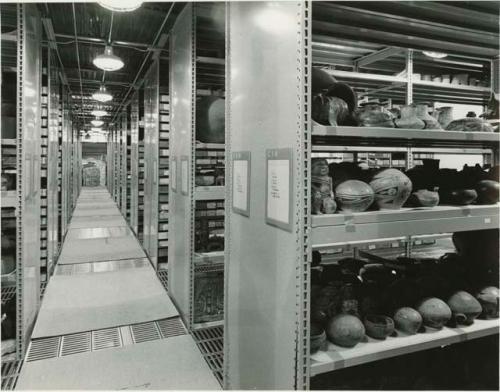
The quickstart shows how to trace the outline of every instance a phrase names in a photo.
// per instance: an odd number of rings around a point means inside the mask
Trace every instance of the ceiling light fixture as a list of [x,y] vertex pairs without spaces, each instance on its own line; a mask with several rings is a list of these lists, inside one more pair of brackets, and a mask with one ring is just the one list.
[[96,116],[94,117],[99,117],[106,116],[108,114],[107,111],[100,109],[96,109],[91,111],[91,115]]
[[98,0],[98,4],[107,9],[112,11],[119,12],[129,12],[133,11],[137,9],[142,5],[143,1],[137,0]]
[[98,91],[97,91],[92,94],[92,98],[97,101],[102,102],[108,102],[112,100],[112,95],[108,93],[104,85],[101,85]]
[[104,123],[104,121],[100,120],[93,120],[92,119],[91,124],[96,127],[101,127]]
[[120,69],[125,65],[121,58],[113,54],[112,46],[106,44],[105,49],[103,54],[101,54],[94,58],[93,63],[95,66],[105,71],[115,71]]
[[433,58],[441,59],[447,57],[447,55],[446,53],[431,51],[423,51],[422,53],[427,56]]

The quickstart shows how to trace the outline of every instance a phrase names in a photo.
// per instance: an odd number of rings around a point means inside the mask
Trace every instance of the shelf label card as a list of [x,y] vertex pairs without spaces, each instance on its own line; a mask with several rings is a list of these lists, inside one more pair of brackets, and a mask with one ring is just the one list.
[[172,157],[171,163],[170,178],[170,182],[171,188],[173,192],[177,192],[177,159],[176,157]]
[[181,159],[181,192],[182,194],[187,196],[188,194],[189,174],[189,170],[188,172],[189,166],[188,156],[182,156]]
[[251,153],[248,151],[242,151],[240,152],[233,152],[232,156],[233,160],[232,173],[232,208],[234,212],[242,215],[248,217],[250,216],[250,183]]
[[284,149],[268,149],[266,152],[267,161],[266,170],[266,223],[283,229],[292,232],[293,179],[292,164],[293,151],[289,148]]

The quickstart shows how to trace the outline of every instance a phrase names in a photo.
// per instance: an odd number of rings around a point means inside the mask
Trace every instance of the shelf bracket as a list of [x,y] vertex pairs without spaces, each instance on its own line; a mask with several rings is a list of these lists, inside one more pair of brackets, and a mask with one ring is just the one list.
[[412,49],[408,49],[406,55],[406,69],[407,85],[407,89],[406,104],[409,105],[413,103],[413,51]]

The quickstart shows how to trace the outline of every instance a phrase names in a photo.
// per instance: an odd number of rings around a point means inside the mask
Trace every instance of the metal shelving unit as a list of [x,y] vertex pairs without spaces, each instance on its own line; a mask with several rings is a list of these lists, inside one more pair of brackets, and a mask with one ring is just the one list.
[[139,93],[137,90],[132,97],[130,105],[130,130],[131,134],[130,149],[130,179],[129,177],[130,185],[130,215],[129,224],[136,235],[138,235],[139,191],[138,189],[139,185],[139,106],[138,97]]
[[49,273],[48,258],[48,186],[49,182],[48,177],[48,143],[49,92],[48,93],[49,85],[49,49],[44,47],[42,50],[42,57],[41,100],[41,174],[40,182],[41,202],[40,217],[40,242],[41,246],[40,273],[42,281],[47,281]]
[[[170,44],[171,60],[170,96],[174,98],[171,104],[172,116],[170,144],[170,226],[177,230],[169,232],[169,291],[189,328],[193,330],[204,329],[222,325],[223,311],[222,303],[224,263],[222,252],[224,231],[224,144],[206,144],[197,141],[196,132],[201,125],[196,123],[197,98],[208,95],[223,96],[224,84],[224,20],[219,17],[224,14],[223,4],[197,5],[187,5],[177,20],[172,32]],[[200,178],[208,173],[214,180],[213,186],[198,185]],[[198,254],[204,252],[203,257]]]
[[158,161],[159,166],[158,175],[158,248],[157,252],[158,262],[158,269],[167,269],[168,257],[168,227],[169,207],[168,203],[169,193],[169,145],[170,123],[170,98],[168,94],[168,89],[160,88],[159,115],[159,135],[158,152],[159,156]]
[[[473,86],[418,80],[414,73],[464,73],[464,67],[477,77],[490,76],[488,71],[494,56],[498,56],[498,33],[493,33],[499,17],[483,11],[475,22],[468,21],[469,26],[458,26],[448,12],[456,9],[456,5],[402,3],[350,3],[328,2],[282,3],[228,3],[227,26],[226,156],[230,158],[226,164],[225,275],[224,386],[229,389],[308,389],[311,376],[382,359],[499,333],[498,320],[479,322],[464,328],[445,328],[439,332],[389,338],[383,342],[368,340],[351,349],[342,349],[331,344],[311,358],[309,347],[310,274],[313,250],[322,251],[327,263],[361,249],[408,254],[425,241],[413,237],[425,235],[428,241],[449,237],[451,232],[499,228],[499,205],[441,206],[428,208],[310,216],[310,174],[311,158],[322,154],[405,153],[405,167],[411,168],[428,152],[473,153],[490,155],[493,163],[498,163],[499,134],[420,131],[400,129],[313,126],[310,110],[311,66],[324,65],[336,79],[351,84],[360,99],[368,96],[403,104],[421,100],[482,105],[490,96],[489,84]],[[419,52],[426,49],[450,53],[447,62],[430,61]],[[432,28],[436,32],[431,40],[422,32]],[[391,163],[391,156],[382,155],[378,159]],[[471,39],[477,41],[473,48],[466,43]],[[401,22],[410,17],[417,20],[413,23]],[[422,11],[411,16],[409,9]],[[259,52],[250,51],[249,47],[259,47]]]
[[[2,339],[14,339],[15,345],[14,358],[2,357],[2,376],[6,372],[14,376],[19,362],[7,363],[8,360],[21,360],[24,355],[38,309],[40,290],[40,240],[41,182],[40,178],[42,161],[41,119],[40,114],[41,105],[42,67],[40,38],[42,34],[41,21],[36,5],[24,4],[1,4],[2,31],[11,29],[12,34],[7,36],[2,33],[2,177],[6,176],[6,194],[2,190],[2,269],[5,263],[15,263],[15,269],[10,275],[8,285],[2,276],[2,289],[11,285],[9,295],[5,291],[5,301],[15,301],[13,307],[3,303],[3,309],[14,308],[14,313],[9,313],[3,322],[10,322],[10,336],[3,334]],[[2,290],[2,302],[4,301],[4,290]],[[2,377],[2,387],[6,380]],[[8,343],[3,340],[2,345]]]

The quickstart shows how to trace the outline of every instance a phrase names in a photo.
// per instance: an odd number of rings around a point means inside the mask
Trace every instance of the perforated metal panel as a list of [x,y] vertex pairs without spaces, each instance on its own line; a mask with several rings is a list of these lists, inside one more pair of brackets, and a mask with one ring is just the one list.
[[19,374],[23,361],[2,361],[1,368],[2,375],[1,376],[1,390],[13,390],[16,384]]
[[223,368],[224,358],[223,327],[216,327],[214,328],[210,328],[193,331],[193,336],[199,349],[202,353],[207,363],[219,382],[223,385]]
[[76,354],[91,351],[91,339],[92,337],[90,332],[85,332],[81,333],[73,334],[63,336],[61,342],[61,349],[60,356],[64,356]]

